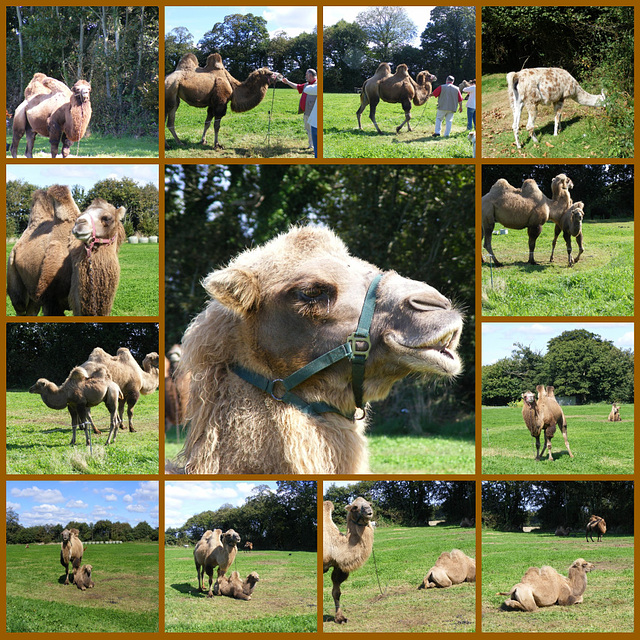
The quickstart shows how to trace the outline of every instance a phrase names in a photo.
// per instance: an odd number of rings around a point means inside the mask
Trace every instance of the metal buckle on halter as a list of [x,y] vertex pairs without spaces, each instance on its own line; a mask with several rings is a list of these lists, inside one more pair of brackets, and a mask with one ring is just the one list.
[[276,401],[283,402],[284,400],[283,401],[284,396],[287,392],[286,388],[284,389],[284,393],[280,397],[275,394],[275,387],[276,383],[281,382],[279,383],[284,383],[284,379],[273,379],[275,380],[271,381],[269,393]]
[[[348,336],[346,342],[351,347],[351,358],[360,357],[366,360],[371,349],[371,340],[368,334],[364,335],[354,332]],[[358,343],[364,343],[365,347],[364,349],[358,349]]]

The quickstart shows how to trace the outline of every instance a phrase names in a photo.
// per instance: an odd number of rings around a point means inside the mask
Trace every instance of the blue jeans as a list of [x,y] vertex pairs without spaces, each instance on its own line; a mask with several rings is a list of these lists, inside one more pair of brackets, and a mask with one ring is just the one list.
[[311,131],[313,144],[314,152],[314,157],[316,158],[318,157],[317,152],[317,131],[318,133],[317,127],[315,127],[311,126]]
[[476,128],[476,108],[467,108],[467,130],[472,130]]

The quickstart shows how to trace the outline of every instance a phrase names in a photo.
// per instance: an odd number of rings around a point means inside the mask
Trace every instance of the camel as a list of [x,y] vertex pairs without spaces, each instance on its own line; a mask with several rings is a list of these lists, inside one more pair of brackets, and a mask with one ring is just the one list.
[[253,543],[249,541],[246,541],[244,545],[244,550],[245,552],[249,552],[253,550]]
[[332,520],[333,503],[329,501],[323,501],[323,574],[333,567],[331,576],[332,586],[332,594],[335,605],[335,622],[339,624],[347,623],[347,619],[342,611],[340,602],[341,592],[340,586],[348,577],[351,572],[355,571],[364,565],[372,552],[374,533],[371,523],[373,512],[370,504],[363,497],[357,497],[347,508],[347,534],[342,534]]
[[[554,395],[554,387],[550,386],[545,389],[544,385],[537,385],[536,389],[538,394],[537,401],[533,392],[527,391],[522,394],[523,402],[522,416],[532,436],[536,439],[536,460],[541,460],[547,448],[549,461],[553,461],[551,450],[551,440],[556,430],[556,425],[560,427],[569,456],[573,458],[567,438],[567,423],[563,412]],[[545,443],[540,454],[540,434],[544,431]]]
[[95,426],[89,414],[89,409],[104,402],[110,414],[110,429],[106,444],[115,436],[120,419],[118,415],[118,403],[122,393],[118,385],[113,381],[104,367],[100,367],[89,374],[83,367],[75,367],[61,386],[41,377],[29,390],[29,393],[39,394],[46,405],[50,408],[58,410],[67,408],[72,417],[72,436],[71,445],[76,445],[76,431],[79,426],[84,430],[86,445],[90,446],[89,433],[89,425],[93,428],[95,434],[101,433]]
[[72,576],[71,580],[75,581],[76,574],[81,565],[82,556],[84,551],[83,545],[79,538],[79,529],[71,528],[73,529],[64,529],[61,534],[62,538],[60,557],[60,562],[65,569],[65,585],[69,585],[69,563],[72,567]]
[[[450,379],[460,371],[461,363],[456,351],[462,327],[461,316],[448,299],[426,284],[404,278],[394,272],[381,273],[375,266],[350,256],[343,242],[327,228],[299,227],[239,255],[224,269],[212,272],[203,283],[213,299],[184,333],[181,368],[191,374],[188,415],[190,424],[177,469],[187,473],[299,474],[304,473],[367,473],[369,468],[366,437],[366,403],[386,398],[395,382],[412,373]],[[364,321],[359,322],[363,306],[368,309],[365,320],[370,346],[360,341]],[[319,361],[297,373],[319,357]]]
[[165,432],[169,430],[173,425],[177,427],[184,425],[188,402],[190,378],[189,372],[182,371],[179,366],[182,354],[181,344],[174,344],[168,352],[165,358]]
[[213,569],[218,566],[215,590],[217,590],[219,581],[234,562],[237,552],[237,546],[241,540],[240,536],[233,529],[229,529],[223,534],[221,529],[206,530],[194,550],[194,559],[198,576],[198,588],[201,593],[204,589],[204,578],[205,572],[209,578],[209,588],[208,597],[213,597]]
[[[571,267],[578,262],[580,257],[584,251],[583,244],[582,223],[584,216],[583,202],[575,202],[565,212],[558,215],[558,212],[554,210],[554,217],[549,217],[555,222],[554,237],[552,244],[552,251],[549,261],[553,263],[553,257],[558,236],[562,232],[566,244],[568,257],[568,266]],[[574,260],[572,256],[571,236],[575,237],[579,250],[578,256]]]
[[82,566],[75,575],[74,582],[79,590],[85,591],[86,589],[93,588],[95,585],[91,578],[92,574],[92,565],[86,565]]
[[571,528],[569,527],[564,527],[560,525],[556,528],[555,532],[555,536],[564,537],[565,537],[569,536],[571,532]]
[[592,515],[589,521],[586,526],[586,531],[585,538],[587,542],[589,537],[593,543],[593,533],[595,532],[597,536],[597,541],[601,542],[603,536],[606,532],[606,523],[604,519],[598,516]]
[[525,105],[528,112],[528,119],[526,127],[535,143],[539,142],[534,133],[534,125],[539,104],[547,105],[553,104],[555,114],[554,121],[554,136],[557,136],[561,128],[561,117],[564,101],[570,98],[582,105],[599,107],[605,105],[604,89],[600,95],[590,94],[582,89],[574,78],[566,71],[558,67],[524,69],[518,72],[511,72],[507,74],[507,84],[511,107],[514,117],[512,126],[517,148],[521,149],[518,134],[522,109]]
[[532,567],[527,570],[521,582],[515,585],[510,592],[502,592],[498,595],[507,595],[511,597],[502,604],[504,609],[533,612],[538,608],[555,605],[566,606],[582,603],[587,584],[587,578],[586,573],[594,570],[594,565],[580,558],[573,562],[568,571],[568,577],[563,576],[550,566],[543,566],[539,568]]
[[102,199],[95,198],[84,213],[80,212],[67,186],[56,185],[34,192],[27,228],[12,249],[7,266],[7,291],[17,315],[38,315],[41,309],[44,315],[62,316],[68,308],[76,315],[110,315],[120,275],[116,252],[124,239],[124,229],[121,222],[125,213],[124,207],[117,209]]
[[431,567],[418,589],[439,588],[446,588],[456,584],[460,584],[464,582],[475,582],[476,576],[476,566],[475,559],[471,558],[458,549],[454,549],[450,552],[443,552],[438,558],[435,565]]
[[390,65],[386,62],[380,64],[375,74],[364,82],[360,95],[360,106],[357,111],[358,128],[362,130],[361,115],[369,104],[369,116],[379,134],[383,134],[375,119],[376,108],[380,100],[390,103],[401,103],[406,118],[396,129],[396,133],[400,132],[406,122],[408,131],[412,131],[410,124],[411,114],[411,102],[416,106],[424,105],[432,93],[432,83],[438,79],[427,71],[420,71],[415,82],[410,75],[406,64],[398,64],[395,74],[391,74]]
[[155,352],[147,353],[141,368],[127,347],[120,347],[114,357],[99,347],[95,347],[86,362],[82,365],[87,371],[91,372],[102,367],[106,368],[112,378],[118,385],[122,391],[123,396],[119,403],[118,410],[121,428],[124,428],[123,416],[125,401],[127,405],[128,427],[130,432],[136,432],[133,426],[133,409],[141,395],[149,395],[157,389],[159,384],[159,355]]
[[224,66],[220,54],[216,53],[209,55],[204,68],[198,66],[198,60],[194,54],[188,53],[181,58],[174,72],[165,77],[165,117],[167,126],[177,144],[182,144],[175,131],[175,116],[181,100],[193,107],[207,108],[207,114],[200,144],[205,144],[207,132],[212,120],[214,120],[214,149],[223,149],[218,140],[221,118],[226,114],[228,103],[233,111],[239,113],[245,112],[257,106],[265,96],[269,85],[275,81],[276,75],[267,68],[263,68],[253,71],[244,82],[240,82],[231,76]]
[[26,158],[32,158],[35,139],[37,134],[49,138],[52,158],[56,158],[62,141],[62,155],[65,159],[69,155],[72,142],[77,142],[84,137],[92,114],[90,98],[91,86],[87,81],[79,80],[70,89],[62,82],[37,72],[25,89],[25,99],[15,110],[13,126],[13,137],[10,150],[13,158],[17,158],[18,143],[25,134],[27,139]]
[[472,518],[465,517],[461,520],[460,524],[460,527],[464,528],[475,527],[475,519],[473,516]]
[[606,421],[615,422],[621,421],[620,413],[619,408],[616,404],[614,401],[609,415]]
[[251,600],[252,593],[256,584],[259,580],[259,575],[255,572],[250,573],[244,581],[240,577],[238,571],[233,571],[230,577],[223,576],[218,581],[214,589],[214,595],[222,595],[237,599],[245,600]]
[[534,180],[526,179],[520,189],[513,187],[504,179],[500,178],[482,198],[482,234],[485,248],[496,267],[502,266],[495,256],[492,249],[492,233],[497,222],[510,229],[527,229],[529,237],[529,264],[535,265],[534,253],[536,241],[542,230],[542,226],[551,218],[555,221],[562,219],[563,215],[573,204],[569,191],[573,186],[572,181],[564,174],[559,174],[552,181],[552,198],[550,199],[543,194]]

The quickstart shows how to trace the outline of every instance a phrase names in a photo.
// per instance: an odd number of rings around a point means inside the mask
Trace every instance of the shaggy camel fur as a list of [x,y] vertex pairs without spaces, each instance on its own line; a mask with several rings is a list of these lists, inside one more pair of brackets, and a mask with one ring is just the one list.
[[543,194],[534,180],[530,179],[525,180],[521,188],[515,188],[504,179],[499,179],[482,198],[482,235],[484,239],[484,246],[496,267],[501,265],[492,251],[492,233],[497,222],[510,229],[527,229],[529,240],[529,264],[535,264],[534,255],[536,241],[542,230],[542,226],[551,218],[555,221],[562,219],[563,215],[573,204],[569,191],[573,186],[572,181],[564,174],[559,174],[552,181],[552,198],[550,199]]
[[569,536],[571,532],[571,528],[570,527],[566,527],[566,528],[561,525],[559,525],[555,531],[555,536],[564,537]]
[[206,530],[194,550],[194,559],[198,576],[198,585],[199,591],[204,591],[204,578],[205,572],[209,578],[209,588],[208,597],[213,597],[213,570],[217,566],[216,590],[218,583],[232,564],[237,554],[237,546],[241,540],[240,536],[233,529],[229,529],[223,534],[221,529]]
[[607,419],[607,421],[614,422],[622,421],[621,420],[619,409],[619,408],[614,401],[610,413]]
[[75,581],[76,574],[81,565],[82,556],[84,551],[83,545],[79,538],[79,530],[73,528],[71,529],[64,529],[61,535],[62,539],[60,557],[60,562],[65,569],[65,585],[69,585],[69,563],[72,567],[72,574],[71,581]]
[[568,577],[563,576],[550,566],[543,566],[539,568],[532,567],[527,570],[521,582],[515,585],[510,592],[503,592],[499,595],[508,595],[511,597],[503,603],[503,608],[525,611],[536,611],[538,607],[543,607],[555,605],[568,606],[581,603],[587,584],[587,578],[586,573],[594,569],[594,565],[580,558],[573,562],[568,571]]
[[373,511],[369,503],[363,497],[357,497],[347,508],[347,534],[342,534],[332,520],[333,503],[329,501],[323,501],[323,574],[333,567],[331,576],[332,584],[332,594],[335,605],[335,623],[346,623],[347,619],[342,611],[340,602],[341,592],[340,585],[348,578],[349,574],[363,566],[372,552],[374,533],[371,523]]
[[37,315],[42,307],[43,315],[64,315],[64,310],[71,309],[75,315],[109,315],[118,284],[120,270],[116,253],[125,235],[121,222],[126,210],[122,207],[118,209],[100,198],[95,199],[85,212],[81,214],[67,186],[55,185],[45,191],[37,190],[33,196],[28,226],[12,250],[7,267],[7,292],[18,315]]
[[561,128],[561,117],[564,101],[570,98],[582,105],[599,107],[605,105],[605,95],[603,90],[601,95],[590,94],[583,90],[575,79],[565,69],[553,68],[540,68],[524,69],[518,72],[511,72],[507,74],[507,83],[511,107],[514,118],[512,126],[517,147],[521,149],[518,134],[522,109],[525,105],[528,112],[527,130],[534,141],[538,142],[534,132],[534,125],[537,114],[538,105],[544,105],[553,104],[555,114],[554,121],[554,137]]
[[58,386],[44,378],[39,379],[29,390],[30,393],[36,393],[40,395],[44,403],[50,408],[58,410],[67,407],[72,419],[72,435],[71,446],[76,444],[76,431],[78,426],[84,430],[85,434],[86,445],[90,445],[88,427],[92,426],[94,433],[100,434],[90,417],[89,409],[104,402],[110,414],[110,429],[106,444],[108,444],[113,434],[113,440],[120,420],[118,414],[118,403],[122,395],[120,388],[110,377],[108,372],[103,366],[89,374],[83,367],[75,367],[62,385]]
[[[544,385],[537,385],[536,389],[538,394],[537,401],[533,392],[527,391],[522,394],[523,400],[523,406],[522,413],[525,423],[531,434],[536,440],[536,460],[540,460],[548,448],[548,461],[553,461],[551,450],[551,440],[556,430],[556,425],[560,427],[568,453],[573,458],[567,438],[567,423],[563,412],[554,395],[554,387],[550,386],[545,389]],[[540,435],[544,431],[545,442],[541,453],[540,451]]]
[[588,542],[589,537],[593,543],[593,536],[594,532],[596,533],[598,542],[601,542],[603,535],[607,532],[606,523],[604,519],[598,516],[592,515],[589,521],[586,526],[586,531],[585,538]]
[[391,75],[390,64],[381,62],[374,76],[365,81],[360,94],[360,106],[357,111],[358,128],[362,130],[361,115],[369,104],[369,117],[373,123],[378,133],[382,133],[375,119],[376,108],[380,100],[390,103],[401,103],[406,118],[396,129],[396,133],[400,132],[405,123],[410,132],[411,107],[412,101],[415,106],[424,105],[432,92],[432,83],[438,79],[427,71],[420,71],[415,82],[409,74],[407,64],[398,65],[395,73]]
[[180,344],[174,344],[167,353],[165,360],[165,431],[167,431],[173,426],[178,427],[185,424],[185,418],[187,411],[189,393],[190,377],[189,372],[185,372],[179,366],[182,355],[182,349]]
[[166,125],[177,144],[182,144],[175,131],[175,115],[181,100],[193,107],[207,108],[207,114],[200,144],[205,144],[207,132],[212,120],[214,120],[214,149],[221,149],[218,139],[221,120],[226,113],[229,102],[233,112],[242,113],[254,108],[262,101],[266,94],[269,84],[275,81],[276,75],[267,68],[263,68],[253,71],[244,82],[240,82],[231,76],[224,66],[220,54],[216,53],[209,55],[204,68],[199,67],[195,54],[187,53],[179,62],[175,71],[165,78],[165,111]]
[[90,99],[91,85],[83,80],[78,80],[70,89],[62,82],[37,72],[25,89],[25,99],[17,108],[14,115],[11,155],[16,159],[19,141],[26,134],[27,141],[26,158],[32,158],[35,139],[37,134],[49,138],[52,158],[57,156],[60,143],[62,141],[62,156],[66,158],[69,154],[72,142],[77,142],[85,135],[92,113]]
[[87,565],[82,566],[75,575],[74,582],[78,588],[83,591],[90,588],[93,588],[95,585],[91,578],[92,574],[92,565]]
[[476,576],[476,561],[457,549],[454,549],[450,552],[443,552],[437,560],[435,565],[431,567],[418,589],[439,588],[445,588],[465,582],[475,582]]
[[122,390],[123,397],[119,403],[118,411],[121,428],[124,428],[123,416],[125,401],[127,405],[128,426],[130,432],[135,432],[132,420],[134,407],[141,395],[149,395],[157,389],[159,384],[159,355],[155,352],[147,353],[141,368],[127,347],[119,347],[116,355],[112,356],[99,347],[95,347],[88,359],[82,366],[90,372],[103,367],[107,369],[111,377]]
[[[366,473],[369,467],[365,432],[367,420],[353,420],[356,409],[351,362],[342,359],[296,386],[293,393],[302,403],[322,404],[321,410],[280,401],[239,376],[238,369],[280,381],[328,351],[343,350],[345,340],[356,328],[368,287],[381,270],[349,254],[345,246],[328,228],[298,227],[238,256],[227,268],[211,273],[204,284],[213,299],[184,333],[182,367],[191,374],[188,435],[179,459],[186,473]],[[371,347],[364,372],[363,403],[385,398],[396,381],[413,373],[446,378],[456,375],[462,368],[456,351],[462,327],[461,317],[450,301],[430,286],[387,272],[379,283],[369,336]]]
[[221,595],[243,600],[250,600],[251,596],[256,584],[259,580],[259,575],[255,572],[250,573],[244,581],[240,577],[238,571],[233,571],[230,577],[223,576],[217,582],[214,589],[214,595]]

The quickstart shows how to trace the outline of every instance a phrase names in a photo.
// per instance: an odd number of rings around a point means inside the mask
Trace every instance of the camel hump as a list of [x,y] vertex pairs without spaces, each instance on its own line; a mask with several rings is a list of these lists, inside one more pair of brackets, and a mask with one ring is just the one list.
[[221,55],[218,53],[213,53],[208,56],[204,69],[205,73],[206,72],[221,70],[225,69],[222,59]]
[[48,192],[39,188],[33,193],[28,222],[28,226],[33,228],[38,226],[44,222],[49,222],[53,221],[55,214],[51,199],[48,196]]
[[324,501],[323,504],[323,511],[326,516],[331,517],[331,515],[334,509],[334,505],[333,502],[329,501]]
[[405,77],[409,76],[408,70],[408,66],[406,64],[402,63],[397,66],[395,74],[396,75],[400,77]]
[[72,369],[69,376],[69,379],[74,380],[81,380],[88,379],[89,375],[86,370],[82,366],[77,366]]
[[68,186],[62,185],[53,185],[47,190],[47,194],[53,203],[54,215],[56,222],[74,222],[80,214],[80,212],[75,202]]
[[78,537],[79,535],[79,530],[75,528],[71,528],[70,531],[71,535],[74,536]]
[[181,58],[176,67],[175,71],[191,71],[197,68],[199,65],[197,57],[192,53],[187,53]]
[[544,385],[537,385],[536,388],[538,395],[538,399],[539,399],[546,396],[546,389]]
[[546,395],[550,398],[555,399],[554,391],[554,387],[553,386],[550,386],[546,387]]

